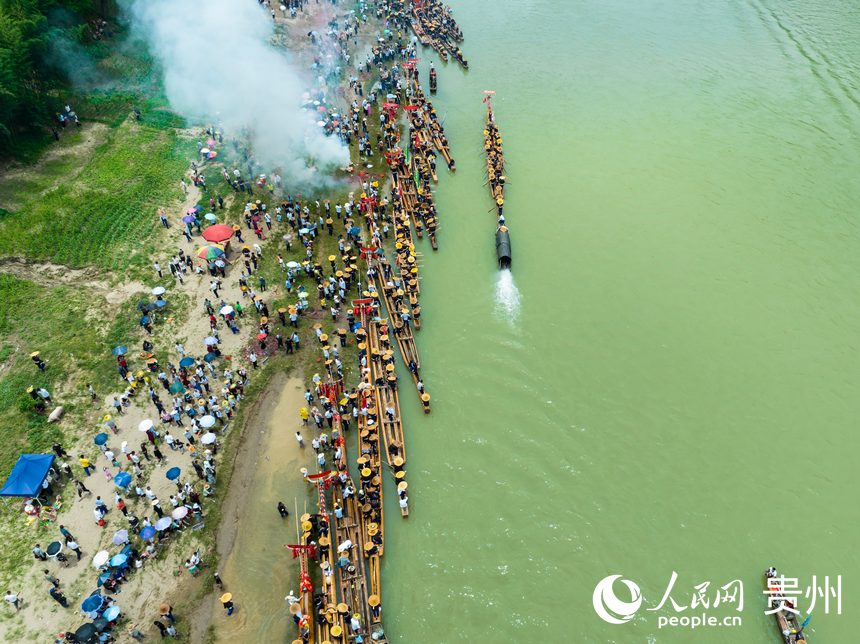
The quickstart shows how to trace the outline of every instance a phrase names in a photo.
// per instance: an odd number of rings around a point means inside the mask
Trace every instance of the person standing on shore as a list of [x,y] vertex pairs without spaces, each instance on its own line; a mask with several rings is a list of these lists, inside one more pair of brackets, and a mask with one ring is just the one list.
[[304,440],[302,435],[298,430],[295,434],[296,439],[300,447],[304,448]]

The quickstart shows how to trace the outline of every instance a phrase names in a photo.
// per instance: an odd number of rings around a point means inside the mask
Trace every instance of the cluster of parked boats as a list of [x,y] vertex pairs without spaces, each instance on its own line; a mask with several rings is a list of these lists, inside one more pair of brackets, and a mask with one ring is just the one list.
[[459,45],[463,40],[463,33],[451,14],[451,9],[438,0],[412,0],[410,24],[419,42],[434,49],[444,62],[450,58],[460,63],[464,68],[468,68],[468,62],[463,55]]

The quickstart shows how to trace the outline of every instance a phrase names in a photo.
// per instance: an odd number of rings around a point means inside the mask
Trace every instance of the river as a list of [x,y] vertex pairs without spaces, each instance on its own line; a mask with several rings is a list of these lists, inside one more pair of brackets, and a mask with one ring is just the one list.
[[[427,417],[404,395],[413,511],[407,522],[388,521],[384,570],[388,630],[395,642],[778,642],[774,621],[764,615],[761,572],[772,563],[804,589],[817,577],[842,575],[842,616],[819,597],[810,628],[811,642],[851,642],[860,569],[852,536],[858,523],[855,423],[860,416],[860,230],[858,226],[860,7],[848,1],[727,0],[707,3],[648,0],[499,0],[492,4],[450,0],[466,38],[463,45],[471,70],[439,64],[439,92],[433,100],[446,128],[459,169],[439,181],[440,251],[423,261],[423,322],[418,341],[434,411]],[[503,283],[493,256],[494,215],[484,182],[481,91],[495,89],[494,106],[509,162],[506,212],[513,243],[513,281]],[[743,611],[725,603],[705,613],[744,618],[741,627],[658,628],[658,617],[701,615],[703,607],[689,608],[695,585],[710,581],[708,593],[737,578],[745,584]],[[596,616],[591,596],[597,582],[614,573],[638,583],[645,602],[630,623],[612,626]],[[684,610],[658,606],[674,570],[679,575],[671,596]],[[420,63],[425,84],[429,49]]]

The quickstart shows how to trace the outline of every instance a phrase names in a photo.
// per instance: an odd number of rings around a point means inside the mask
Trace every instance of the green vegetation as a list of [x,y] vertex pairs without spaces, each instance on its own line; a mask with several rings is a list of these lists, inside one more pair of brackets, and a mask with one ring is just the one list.
[[[101,393],[117,387],[117,380],[110,348],[116,344],[128,342],[135,328],[136,318],[132,300],[111,315],[107,314],[105,301],[83,290],[59,286],[50,289],[0,272],[0,300],[5,304],[0,310],[0,345],[5,367],[0,384],[0,427],[4,448],[0,453],[0,471],[9,471],[21,452],[42,452],[50,449],[52,442],[74,433],[85,412],[86,384],[90,381]],[[29,385],[43,386],[66,407],[68,418],[60,425],[48,423],[46,414],[36,412],[29,403],[31,399],[26,390]],[[28,355],[38,349],[49,367],[40,373]]]
[[99,37],[99,27],[96,20],[112,13],[115,4],[108,0],[0,0],[0,154],[19,153],[22,145],[29,147],[48,137],[47,123],[57,123],[53,116],[63,106],[56,93],[68,85],[64,71],[58,67],[59,45],[66,44],[70,47],[80,47]]
[[0,255],[21,255],[76,267],[92,264],[115,272],[149,265],[159,224],[156,212],[157,204],[167,204],[179,196],[178,180],[187,165],[182,142],[173,131],[142,126],[129,121],[107,133],[107,138],[89,159],[67,159],[55,161],[36,175],[0,184],[0,202],[20,204],[0,220]]

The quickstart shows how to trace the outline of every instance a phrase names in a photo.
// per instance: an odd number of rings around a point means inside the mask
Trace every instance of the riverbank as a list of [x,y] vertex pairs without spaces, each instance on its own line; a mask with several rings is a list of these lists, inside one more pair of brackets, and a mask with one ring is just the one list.
[[[267,641],[283,641],[294,626],[284,605],[284,598],[297,574],[297,568],[283,544],[295,540],[295,517],[293,511],[297,502],[301,512],[308,495],[308,488],[296,474],[307,456],[294,438],[302,424],[296,411],[303,403],[303,379],[279,370],[270,379],[249,414],[234,458],[230,486],[221,508],[221,519],[216,536],[220,575],[224,583],[224,589],[232,593],[237,609],[228,619],[217,600],[221,592],[217,588],[202,598],[192,620],[191,641],[250,641],[263,638]],[[285,521],[277,512],[277,501],[284,501],[292,515]]]

